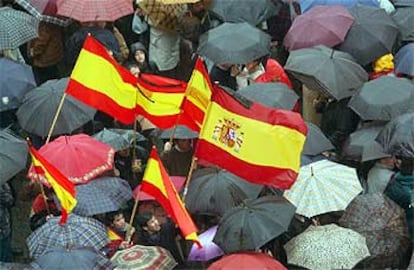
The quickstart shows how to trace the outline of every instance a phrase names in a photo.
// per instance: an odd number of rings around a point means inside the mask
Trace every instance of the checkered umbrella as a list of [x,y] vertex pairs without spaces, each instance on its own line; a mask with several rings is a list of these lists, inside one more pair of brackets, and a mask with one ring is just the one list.
[[366,194],[357,196],[349,205],[339,221],[340,225],[354,230],[362,234],[366,239],[369,250],[372,255],[365,261],[366,265],[369,269],[382,268],[401,268],[401,263],[404,259],[410,245],[405,211],[385,195],[378,193],[373,194]]
[[116,269],[121,270],[127,270],[131,269],[138,270],[169,270],[174,268],[177,264],[174,259],[171,255],[169,251],[161,247],[157,246],[148,246],[134,245],[133,247],[126,249],[118,251],[115,254],[111,259],[112,263],[116,266]]
[[63,247],[71,247],[76,246],[91,247],[99,250],[110,242],[109,241],[106,231],[105,225],[104,225],[95,219],[91,218],[78,216],[74,214],[69,214],[67,222],[63,225],[59,224],[60,217],[54,217],[50,219],[43,225],[32,233],[26,240],[28,247],[30,256],[36,259],[52,248]]
[[38,37],[38,28],[39,20],[32,16],[24,12],[20,11],[7,7],[0,7],[0,50],[15,49],[34,38]]
[[[122,205],[132,198],[132,191],[127,181],[117,177],[101,177],[93,180],[86,184],[76,186],[76,195],[77,203],[72,212],[82,216],[89,216],[118,210]],[[60,206],[59,201],[56,197],[55,200],[59,208]]]
[[150,22],[152,26],[163,29],[169,31],[175,31],[179,24],[180,20],[184,14],[186,10],[186,4],[177,4],[163,3],[163,1],[157,0],[138,0],[137,3],[139,7],[146,16],[148,16]]
[[57,2],[57,15],[64,16],[81,22],[98,21],[108,21],[112,22],[122,17],[134,13],[132,2],[131,0],[116,0],[118,1],[110,0],[61,0]]
[[362,191],[362,187],[360,183],[355,169],[344,165],[327,160],[322,160],[307,165],[300,168],[298,178],[292,187],[284,192],[284,197],[288,199],[291,203],[297,207],[296,213],[310,218],[322,214],[335,211],[343,211],[353,199]]
[[62,26],[64,27],[69,25],[73,21],[66,18],[58,18],[56,14],[57,10],[56,4],[57,0],[14,0],[18,4],[29,13],[38,19],[46,22]]

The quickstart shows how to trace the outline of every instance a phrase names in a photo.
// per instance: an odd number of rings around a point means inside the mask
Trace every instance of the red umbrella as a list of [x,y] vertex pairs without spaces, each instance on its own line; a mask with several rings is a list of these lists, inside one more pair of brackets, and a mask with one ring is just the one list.
[[63,16],[68,17],[76,20],[80,22],[99,21],[114,21],[121,17],[134,13],[132,2],[131,0],[116,0],[118,1],[110,0],[59,0],[57,3],[57,14]]
[[[107,145],[85,134],[76,134],[78,135],[66,136],[61,136],[53,141],[43,146],[39,149],[39,153],[46,159],[55,166],[75,184],[80,184],[85,183],[106,171],[113,169],[115,150]],[[35,181],[39,181],[48,186],[49,185],[46,179],[42,176],[36,174],[32,166],[31,166],[28,173],[28,177]]]
[[267,254],[263,253],[247,252],[242,253],[237,253],[225,256],[221,259],[212,264],[207,270],[216,270],[235,269],[242,270],[261,269],[284,270],[288,269],[278,261],[273,258]]

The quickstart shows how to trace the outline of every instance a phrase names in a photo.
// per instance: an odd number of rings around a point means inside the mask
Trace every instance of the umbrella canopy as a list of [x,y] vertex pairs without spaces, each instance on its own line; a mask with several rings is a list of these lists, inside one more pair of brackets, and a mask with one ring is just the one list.
[[[22,103],[16,114],[20,125],[24,130],[42,137],[46,137],[47,136],[52,125],[53,120],[65,91],[65,90],[70,78],[63,78],[65,79],[54,80],[50,80],[29,92],[24,97]],[[66,96],[55,126],[52,135],[68,134],[93,119],[96,110],[82,103],[70,96]]]
[[412,6],[414,6],[414,0],[395,0],[397,1],[393,1],[393,4],[397,7]]
[[45,252],[42,256],[41,256],[36,259],[32,264],[33,267],[39,267],[42,269],[64,269],[68,270],[89,269],[112,269],[114,268],[110,260],[94,249],[89,247],[55,247]]
[[24,12],[13,9],[9,7],[0,7],[0,50],[15,49],[21,45],[37,37],[38,37],[38,30],[39,20],[32,16]]
[[229,209],[240,204],[245,199],[251,198],[252,199],[257,198],[257,197],[264,186],[250,183],[227,171],[211,167],[210,168],[198,169],[193,173],[185,200],[188,211],[194,214],[205,214],[222,215]]
[[366,65],[384,55],[391,52],[398,33],[398,27],[390,16],[383,9],[361,5],[355,5],[348,10],[355,19],[354,23],[348,33],[344,42],[337,48],[342,51],[347,52],[353,56],[359,64]]
[[292,110],[298,99],[298,95],[283,83],[255,83],[241,89],[237,91],[239,93],[247,98],[273,108],[277,108],[281,109]]
[[163,4],[180,4],[195,3],[200,1],[198,0],[160,0],[158,1],[162,3]]
[[134,130],[128,129],[118,129],[112,128],[108,129],[104,128],[104,129],[97,133],[92,136],[93,138],[106,144],[110,146],[116,150],[116,151],[123,150],[128,148],[132,145],[134,140],[134,136],[136,136],[136,142],[140,142],[148,140],[140,133],[136,132],[136,135],[134,135]]
[[308,131],[303,149],[302,153],[303,155],[307,155],[314,156],[320,154],[325,151],[333,150],[335,148],[330,141],[323,133],[318,126],[310,122],[306,122],[307,128],[308,126]]
[[388,121],[402,114],[414,111],[414,84],[409,80],[405,78],[400,78],[392,76],[382,76],[378,78],[367,82],[362,87],[351,99],[347,105],[360,116],[364,120],[373,120]]
[[120,0],[116,1],[110,0],[61,0],[57,2],[57,15],[63,16],[71,18],[80,22],[99,21],[107,21],[112,22],[122,17],[134,13],[132,2],[128,0]]
[[198,248],[196,244],[193,244],[189,254],[188,257],[188,261],[208,261],[217,257],[224,255],[224,253],[222,249],[213,242],[213,239],[216,234],[218,226],[213,226],[198,236],[200,242],[202,246],[202,248]]
[[217,261],[210,265],[207,269],[210,270],[224,270],[234,268],[232,269],[244,270],[261,269],[284,270],[288,269],[282,264],[269,255],[264,253],[248,252],[244,252],[242,253],[237,253],[225,256],[221,259]]
[[404,41],[414,42],[414,31],[413,27],[414,23],[414,5],[412,6],[397,7],[394,13],[391,14],[393,20],[394,20],[398,27],[401,36],[401,40]]
[[370,255],[365,238],[360,234],[350,229],[340,227],[334,224],[322,226],[311,226],[302,233],[289,241],[284,247],[288,258],[288,263],[304,267],[311,270],[338,269],[351,269],[360,261]]
[[213,240],[216,244],[222,248],[225,253],[232,253],[240,251],[256,250],[261,247],[287,230],[295,212],[295,208],[292,204],[282,197],[276,196],[267,196],[252,200],[246,200],[239,206],[227,211],[220,221],[217,232]]
[[210,12],[214,13],[221,21],[226,22],[240,23],[241,22],[247,22],[253,25],[257,25],[278,13],[280,9],[280,5],[278,5],[273,1],[269,0],[265,0],[247,1],[241,5],[239,0],[215,0],[211,5],[210,9],[209,7]]
[[12,109],[18,108],[21,104],[24,95],[29,91],[35,88],[36,84],[32,70],[32,68],[28,65],[22,64],[22,63],[10,60],[8,58],[2,57],[0,60],[0,74],[2,74],[0,81],[1,86],[0,91],[0,112]]
[[[138,194],[139,196],[139,198],[137,198],[141,201],[150,200],[157,200],[152,196],[150,195],[145,192],[140,190],[141,189],[141,185],[138,185],[133,191],[133,196],[135,199],[136,201]],[[182,176],[170,176],[171,181],[172,181],[177,192],[181,192],[184,186],[184,185],[186,178]]]
[[338,100],[351,96],[368,80],[368,74],[360,65],[356,63],[352,56],[347,53],[341,52],[321,45],[310,48],[296,50],[291,52],[287,60],[285,67],[286,70],[293,75],[312,90],[318,90]]
[[390,121],[385,126],[378,135],[375,140],[382,146],[386,153],[396,156],[411,158],[414,158],[414,113],[408,113],[397,117]]
[[269,54],[271,37],[269,35],[246,22],[244,23],[224,23],[217,27],[212,29],[201,35],[199,41],[198,54],[206,57],[213,61],[216,64],[244,64],[263,56]]
[[67,222],[63,225],[59,224],[60,217],[52,217],[43,225],[34,231],[26,240],[30,256],[35,259],[46,253],[49,250],[56,247],[61,247],[66,248],[75,246],[90,247],[99,250],[110,242],[109,241],[106,231],[105,225],[104,225],[95,219],[91,218],[78,216],[74,214],[69,214]]
[[394,60],[395,64],[395,72],[399,73],[403,73],[412,76],[414,76],[414,42],[406,45],[399,49],[395,56]]
[[328,47],[332,47],[343,42],[347,33],[354,21],[354,19],[347,9],[343,6],[315,6],[305,13],[297,17],[293,22],[283,41],[284,46],[288,48],[288,50],[294,50],[312,47],[318,45],[324,45]]
[[148,16],[151,22],[151,25],[155,27],[169,31],[176,31],[179,25],[180,21],[185,13],[186,9],[186,5],[179,3],[166,3],[162,0],[137,0],[136,2],[138,6],[142,11],[144,15]]
[[296,213],[310,218],[322,214],[335,211],[343,211],[348,205],[362,190],[362,188],[355,169],[344,165],[327,160],[322,160],[300,167],[298,178],[292,187],[284,192],[284,197],[288,199],[291,203],[297,207]]
[[[93,180],[86,184],[80,185],[76,185],[76,195],[77,203],[72,212],[81,216],[90,216],[119,210],[126,202],[132,198],[132,191],[127,181],[117,177],[111,177],[105,176]],[[60,209],[60,201],[55,197],[55,201]]]
[[177,264],[176,262],[168,250],[158,246],[147,246],[135,245],[130,248],[122,250],[116,252],[111,259],[112,262],[118,270],[127,270],[131,269],[138,270],[170,270],[174,268]]
[[346,7],[350,7],[356,4],[377,7],[379,6],[379,1],[375,0],[302,0],[300,2],[299,1],[302,13],[304,13],[311,9],[313,7],[319,5],[341,5]]
[[57,0],[15,0],[15,2],[28,12],[39,20],[54,24],[59,25],[64,27],[69,25],[72,21],[69,19],[62,18],[58,18],[57,13]]
[[358,195],[349,205],[339,221],[340,225],[354,230],[362,234],[366,239],[367,245],[371,255],[367,262],[370,269],[381,268],[401,268],[401,262],[410,244],[405,211],[393,201],[386,196],[380,193]]
[[0,184],[4,183],[20,171],[24,169],[26,165],[28,153],[28,148],[27,143],[23,140],[13,135],[11,131],[7,129],[2,129],[4,130],[0,130],[0,143],[1,147],[0,158]]
[[[85,183],[99,175],[113,168],[114,160],[114,149],[100,142],[85,134],[76,134],[78,135],[66,136],[62,136],[43,146],[39,149],[39,153],[47,160],[63,173],[71,181],[76,184],[81,184]],[[33,166],[31,166],[28,173],[28,177],[34,181],[39,181],[46,185],[49,185],[47,179],[43,176],[35,173]]]
[[175,127],[173,127],[165,130],[161,133],[160,138],[163,139],[170,139],[171,135],[174,134],[173,138],[176,139],[193,139],[198,138],[198,133],[195,132],[191,130],[187,127],[182,125],[178,125]]

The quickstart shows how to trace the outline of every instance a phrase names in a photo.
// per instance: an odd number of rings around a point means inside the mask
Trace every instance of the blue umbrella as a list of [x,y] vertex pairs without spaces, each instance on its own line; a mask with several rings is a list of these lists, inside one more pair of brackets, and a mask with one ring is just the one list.
[[414,76],[414,42],[406,45],[399,49],[394,59],[395,67],[395,71],[398,73],[403,73],[409,75]]
[[36,87],[36,84],[32,70],[31,66],[14,61],[10,60],[6,58],[0,58],[0,74],[3,74],[0,78],[0,112],[18,108],[20,105],[24,95],[29,91]]
[[320,5],[342,5],[348,7],[358,4],[369,6],[379,7],[379,1],[377,0],[301,0],[300,2],[301,12],[303,13],[307,11],[313,7],[313,6]]

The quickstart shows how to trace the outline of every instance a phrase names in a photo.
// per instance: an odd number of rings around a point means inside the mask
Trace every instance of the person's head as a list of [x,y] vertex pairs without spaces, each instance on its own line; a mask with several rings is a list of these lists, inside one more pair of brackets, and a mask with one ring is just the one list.
[[385,166],[390,169],[393,169],[395,166],[395,162],[396,162],[394,157],[390,156],[391,157],[384,157],[378,160],[377,162]]
[[126,225],[126,223],[124,215],[122,211],[115,211],[106,214],[107,225],[115,229],[121,230],[125,229]]
[[146,62],[147,49],[145,47],[142,43],[138,42],[134,43],[133,43],[130,48],[131,55],[132,57],[136,62],[141,64]]
[[400,173],[403,175],[413,175],[413,164],[414,160],[411,158],[407,158],[403,157],[401,158]]
[[136,77],[138,78],[141,71],[137,63],[130,62],[125,65],[128,70]]
[[190,139],[175,139],[174,141],[177,146],[179,149],[180,150],[184,152],[190,151],[192,148],[192,140]]
[[161,227],[158,221],[155,216],[151,212],[147,211],[140,214],[139,213],[137,220],[138,220],[138,224],[141,229],[151,234],[159,232],[161,229]]

